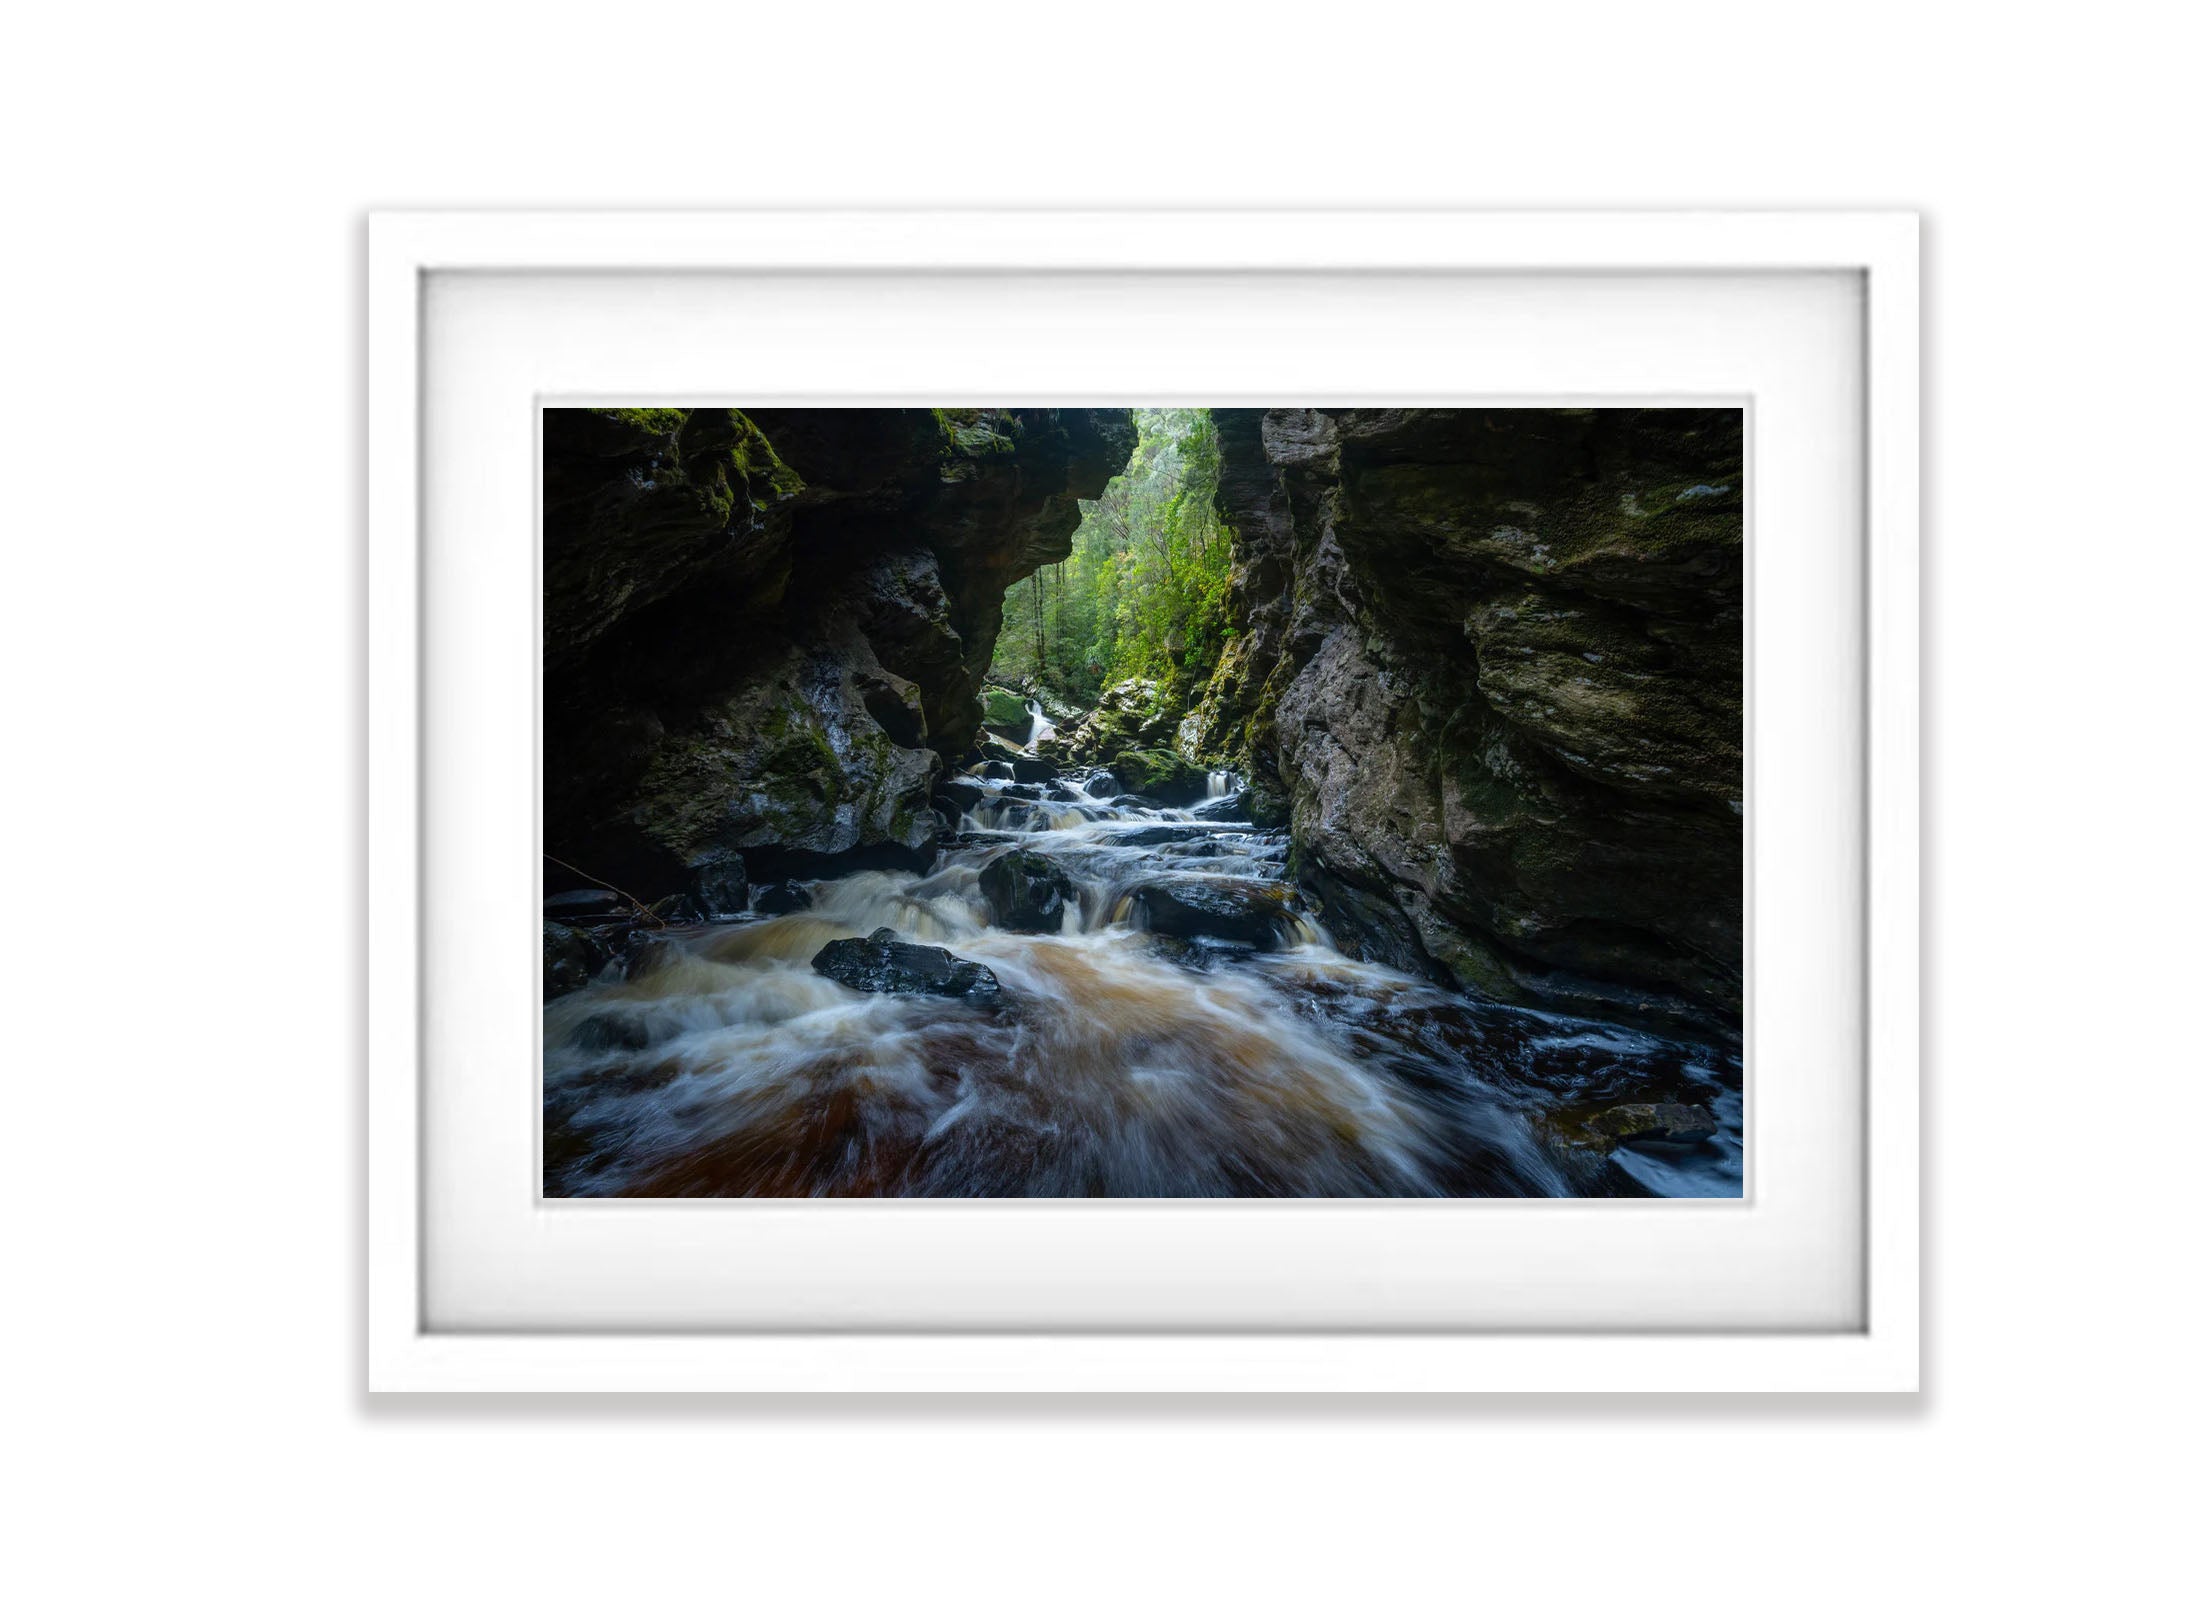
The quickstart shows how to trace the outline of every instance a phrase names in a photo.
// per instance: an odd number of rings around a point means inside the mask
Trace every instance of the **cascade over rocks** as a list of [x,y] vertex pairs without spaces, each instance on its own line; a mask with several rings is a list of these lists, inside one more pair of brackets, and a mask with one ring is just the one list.
[[682,892],[716,915],[754,875],[828,876],[860,866],[927,866],[942,825],[930,802],[935,781],[976,744],[983,716],[978,693],[999,629],[1007,586],[1068,553],[1082,498],[1095,498],[1131,455],[1136,433],[1126,410],[796,410],[554,409],[545,413],[545,850],[646,901]]
[[1247,814],[1261,823],[1289,818],[1304,885],[1333,927],[1369,957],[1488,990],[1738,1035],[1741,1008],[1742,436],[1738,410],[1218,410],[1219,505],[1236,536],[1230,596],[1236,629],[1186,724],[1194,762],[1250,769]]

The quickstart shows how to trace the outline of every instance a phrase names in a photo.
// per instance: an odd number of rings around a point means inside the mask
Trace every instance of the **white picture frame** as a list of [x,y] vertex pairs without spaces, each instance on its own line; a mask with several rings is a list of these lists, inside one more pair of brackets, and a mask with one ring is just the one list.
[[[1918,232],[1908,213],[778,213],[377,214],[369,227],[369,787],[368,1382],[372,1390],[903,1391],[1233,1390],[1616,1391],[1914,1390],[1919,1383],[1918,730]],[[431,1325],[423,1151],[424,691],[424,307],[435,274],[699,274],[1060,277],[1189,276],[1847,274],[1862,286],[1863,730],[1861,837],[1863,936],[1861,1252],[1862,1314],[1854,1329],[1779,1333],[1668,1322],[1657,1331],[1344,1331],[1292,1323],[1179,1332],[1036,1326],[965,1331],[881,1327],[874,1319],[792,1330],[681,1331],[674,1325],[559,1332]]]

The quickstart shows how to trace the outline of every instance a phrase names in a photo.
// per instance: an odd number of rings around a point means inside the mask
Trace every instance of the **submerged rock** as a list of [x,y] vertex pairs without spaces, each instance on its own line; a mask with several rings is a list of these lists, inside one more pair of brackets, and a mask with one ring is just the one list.
[[1544,1116],[1544,1124],[1567,1143],[1606,1153],[1621,1145],[1640,1143],[1689,1145],[1705,1143],[1719,1130],[1714,1113],[1699,1105],[1667,1102],[1590,1106],[1575,1105],[1555,1109]]
[[983,1008],[999,1007],[1006,998],[992,969],[957,957],[948,948],[902,943],[891,929],[881,927],[867,938],[838,940],[827,944],[811,961],[814,970],[848,987],[874,993],[919,994],[958,999]]
[[981,871],[979,883],[997,926],[1014,932],[1057,934],[1076,892],[1074,882],[1060,865],[1035,850],[1015,850],[995,858]]
[[626,979],[631,982],[667,965],[677,953],[677,941],[661,932],[637,931],[630,935],[625,946],[623,972]]
[[611,951],[587,932],[558,922],[545,922],[543,932],[544,954],[544,997],[546,1001],[586,986],[612,959]]

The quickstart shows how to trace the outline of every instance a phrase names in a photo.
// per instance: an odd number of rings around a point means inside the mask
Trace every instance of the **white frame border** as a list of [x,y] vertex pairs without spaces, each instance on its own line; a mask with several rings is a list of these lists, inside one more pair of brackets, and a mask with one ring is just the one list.
[[[1918,221],[1913,213],[1037,212],[822,212],[376,213],[368,229],[368,919],[367,1380],[370,1391],[1629,1392],[1916,1391],[1920,1380]],[[538,1335],[427,1333],[422,1326],[420,1227],[420,311],[425,273],[459,269],[913,271],[1861,271],[1866,283],[1866,1329],[1848,1334]]]

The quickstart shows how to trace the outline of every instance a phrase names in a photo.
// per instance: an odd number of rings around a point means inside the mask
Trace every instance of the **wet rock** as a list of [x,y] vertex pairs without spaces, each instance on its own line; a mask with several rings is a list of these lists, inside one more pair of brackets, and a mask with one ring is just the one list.
[[1013,783],[1002,787],[999,792],[1002,796],[1025,801],[1037,801],[1044,797],[1044,792],[1037,784]]
[[1228,795],[1204,801],[1191,807],[1194,816],[1207,821],[1248,822],[1252,820],[1249,797],[1243,790]]
[[1075,884],[1061,866],[1035,850],[1015,850],[996,858],[981,871],[979,882],[996,926],[1012,931],[1031,933],[1059,933],[1067,906],[1075,901]]
[[1245,944],[1264,951],[1283,947],[1291,924],[1282,887],[1273,884],[1187,875],[1142,884],[1132,893],[1144,927],[1154,932],[1185,938],[1207,937]]
[[1121,784],[1113,773],[1107,769],[1102,768],[1092,772],[1084,781],[1083,785],[1087,793],[1097,799],[1103,799],[1118,795],[1121,791]]
[[966,814],[975,808],[986,796],[986,790],[978,784],[957,779],[944,781],[934,786],[933,797],[936,803],[944,803],[958,813]]
[[1672,1103],[1621,1105],[1596,1114],[1588,1124],[1592,1131],[1622,1143],[1649,1141],[1668,1143],[1698,1143],[1710,1139],[1718,1129],[1713,1113],[1700,1106]]
[[959,958],[946,948],[902,943],[890,928],[880,928],[867,938],[831,941],[812,959],[813,970],[851,988],[873,993],[918,994],[958,999],[981,1008],[999,1008],[1006,998],[991,968]]
[[1023,697],[1008,691],[988,686],[983,693],[984,709],[984,723],[988,732],[1019,745],[1028,743],[1034,724],[1034,718]]
[[1010,762],[1001,760],[989,760],[984,763],[980,774],[983,778],[994,781],[1005,781],[1014,779],[1013,767]]
[[1011,763],[1013,777],[1020,783],[1042,783],[1058,779],[1061,775],[1059,768],[1047,761],[1022,756]]
[[704,919],[704,912],[688,894],[675,894],[663,898],[653,903],[649,908],[650,914],[662,923],[671,924],[695,923]]
[[564,922],[615,920],[630,914],[630,903],[624,895],[610,889],[579,889],[547,896],[544,901],[544,916],[550,920]]
[[1141,848],[1205,838],[1208,831],[1195,826],[1163,824],[1105,835],[1099,842],[1107,846]]
[[745,866],[738,855],[705,867],[697,873],[692,895],[705,916],[716,917],[736,915],[748,909],[749,884]]
[[582,930],[557,922],[545,922],[543,931],[544,953],[544,998],[545,1002],[586,986],[612,959],[611,952],[598,940]]
[[1702,1106],[1672,1102],[1637,1102],[1621,1104],[1560,1106],[1542,1117],[1545,1128],[1563,1142],[1607,1154],[1620,1145],[1642,1143],[1689,1145],[1705,1143],[1718,1132],[1715,1116]]
[[763,888],[756,897],[755,910],[765,915],[783,915],[806,909],[813,904],[811,892],[801,885],[793,883],[776,883]]

